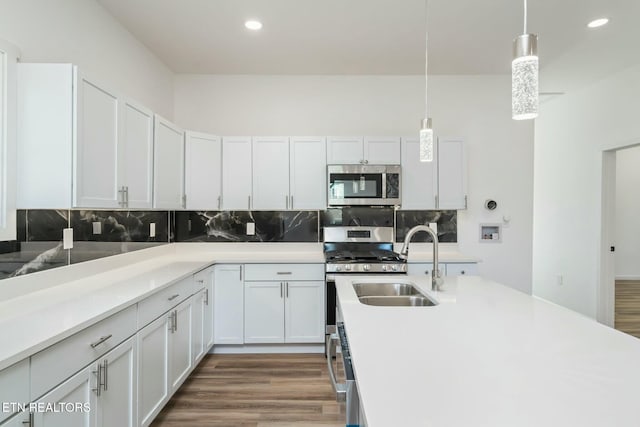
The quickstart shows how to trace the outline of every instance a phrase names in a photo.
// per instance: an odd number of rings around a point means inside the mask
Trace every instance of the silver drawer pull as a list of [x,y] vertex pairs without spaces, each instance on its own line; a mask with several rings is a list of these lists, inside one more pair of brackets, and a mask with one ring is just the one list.
[[169,300],[167,301],[171,301],[177,298],[178,296],[179,298],[179,294],[175,294],[173,295],[167,299]]
[[95,342],[90,344],[90,345],[93,349],[102,344],[113,336],[110,333],[109,335],[101,337],[98,341]]
[[290,275],[293,273],[291,272],[277,272],[277,275]]
[[203,279],[196,280],[197,283],[202,283],[200,284],[204,283],[204,280]]

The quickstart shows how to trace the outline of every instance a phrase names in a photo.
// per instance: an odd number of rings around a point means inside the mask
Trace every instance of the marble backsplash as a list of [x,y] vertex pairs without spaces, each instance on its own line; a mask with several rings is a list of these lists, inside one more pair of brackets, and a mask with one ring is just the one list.
[[[329,209],[321,211],[149,211],[107,210],[19,210],[17,217],[17,241],[0,242],[0,279],[16,276],[137,250],[171,242],[323,242],[323,227],[340,226],[395,226],[396,242],[402,242],[407,231],[415,225],[436,222],[438,226],[438,235],[441,242],[457,242],[457,211],[395,211],[391,208],[347,207]],[[74,228],[74,248],[66,251],[62,246],[62,233],[64,228]],[[430,241],[428,235],[419,232],[413,239],[418,242]],[[247,235],[247,222],[255,223],[255,234]],[[155,235],[150,231],[155,227]]]

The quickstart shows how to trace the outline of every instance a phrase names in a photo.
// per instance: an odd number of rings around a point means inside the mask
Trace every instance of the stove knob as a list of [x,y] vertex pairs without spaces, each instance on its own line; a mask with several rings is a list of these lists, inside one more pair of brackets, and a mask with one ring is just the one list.
[[397,271],[398,268],[397,265],[394,265],[391,267],[393,271]]
[[382,267],[382,271],[386,271],[388,270],[388,266],[387,265],[383,265]]
[[335,270],[338,272],[342,270],[342,267],[340,266],[336,266]]
[[364,264],[363,266],[363,270],[365,271],[369,271],[371,267],[369,264]]
[[346,271],[350,271],[352,267],[350,266],[352,265],[346,265],[345,268]]

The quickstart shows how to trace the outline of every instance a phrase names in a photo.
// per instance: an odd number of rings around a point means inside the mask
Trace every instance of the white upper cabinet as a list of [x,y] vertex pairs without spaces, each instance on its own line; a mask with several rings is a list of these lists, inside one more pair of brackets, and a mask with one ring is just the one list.
[[364,140],[364,160],[366,164],[383,165],[396,165],[400,164],[400,155],[401,153],[400,138],[396,137],[366,137]]
[[119,206],[133,208],[151,208],[153,204],[153,136],[154,116],[152,111],[127,99],[120,99],[120,113],[118,153],[118,180]]
[[327,205],[326,198],[326,142],[324,137],[291,137],[289,144],[290,153],[289,157],[290,165],[289,171],[290,177],[290,209],[325,209]]
[[8,43],[0,40],[0,187],[2,191],[0,195],[0,240],[14,240],[16,236],[16,132],[17,127],[16,116],[16,63],[18,55],[17,48]]
[[155,114],[154,147],[154,208],[165,209],[179,209],[185,207],[184,186],[184,131],[169,121]]
[[252,141],[251,137],[223,137],[222,144],[222,208],[225,210],[244,210],[251,209],[252,183]]
[[222,171],[222,142],[219,137],[201,133],[187,131],[185,138],[186,142],[185,149],[185,183],[186,209],[211,210],[221,209]]
[[401,150],[402,154],[401,164],[402,170],[402,209],[408,210],[431,209],[437,209],[437,162],[421,162],[419,159],[419,138],[403,138]]
[[115,93],[90,81],[78,72],[76,83],[77,95],[77,138],[74,152],[75,156],[74,162],[75,166],[73,181],[75,190],[74,195],[74,206],[85,207],[118,207],[118,99]]
[[289,185],[289,137],[254,137],[252,150],[253,162],[252,209],[265,210],[283,210],[290,208]]
[[400,164],[400,138],[394,137],[329,137],[327,140],[327,164],[360,164],[383,165],[395,165]]
[[467,193],[466,160],[464,142],[459,139],[439,139],[437,156],[438,160],[438,209],[466,209],[467,205]]
[[364,159],[363,142],[363,138],[359,137],[327,137],[327,164],[362,164]]
[[72,64],[33,64],[23,63],[18,65],[18,202],[18,207],[27,209],[80,207],[85,208],[148,208],[152,207],[153,145],[153,115],[151,111],[126,99],[83,75]]

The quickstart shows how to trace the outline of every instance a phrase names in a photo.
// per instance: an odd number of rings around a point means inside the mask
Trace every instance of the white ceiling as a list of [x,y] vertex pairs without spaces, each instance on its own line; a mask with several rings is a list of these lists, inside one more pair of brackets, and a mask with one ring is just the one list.
[[[231,74],[388,74],[399,75],[424,73],[425,0],[98,0],[108,11],[176,73]],[[638,62],[640,1],[636,0],[529,0],[529,30],[539,35],[539,51],[542,69],[561,77],[557,88],[551,77],[545,90],[561,90],[580,73],[579,78],[589,78]],[[481,74],[510,73],[511,45],[513,37],[523,32],[523,0],[429,0],[429,74]],[[597,30],[588,30],[585,23],[600,15],[611,18],[611,24]],[[260,32],[251,32],[242,25],[249,18],[259,19],[265,26]]]

